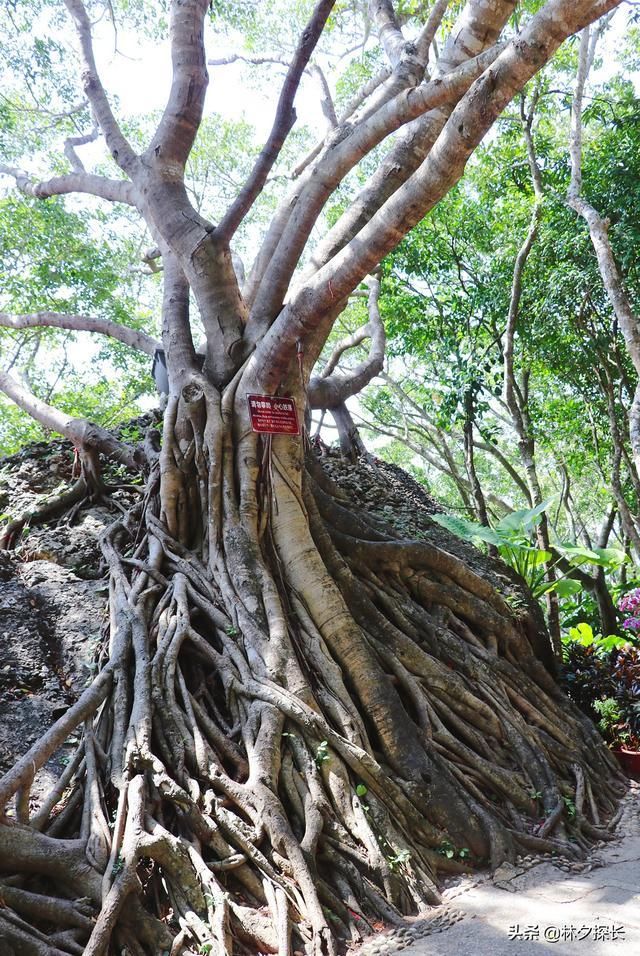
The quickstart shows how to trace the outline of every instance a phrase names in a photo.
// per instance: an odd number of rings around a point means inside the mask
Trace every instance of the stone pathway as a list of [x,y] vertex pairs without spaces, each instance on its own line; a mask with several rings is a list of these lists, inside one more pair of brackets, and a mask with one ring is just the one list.
[[555,953],[566,956],[640,956],[640,784],[634,783],[625,799],[623,813],[617,828],[615,841],[598,846],[586,862],[571,864],[563,860],[541,859],[531,865],[531,857],[516,866],[505,864],[494,873],[471,877],[443,892],[444,902],[431,917],[372,940],[357,951],[357,956],[380,956],[403,951],[403,956],[518,956]]

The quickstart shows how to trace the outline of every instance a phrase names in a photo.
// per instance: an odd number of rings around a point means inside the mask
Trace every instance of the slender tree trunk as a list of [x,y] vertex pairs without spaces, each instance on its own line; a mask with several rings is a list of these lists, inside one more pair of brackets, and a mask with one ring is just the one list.
[[[640,320],[632,308],[631,301],[614,255],[609,236],[610,220],[604,217],[582,196],[582,107],[586,83],[595,56],[597,43],[608,17],[596,28],[587,27],[582,31],[579,56],[579,62],[573,101],[570,149],[572,175],[566,202],[586,222],[595,253],[602,282],[616,317],[637,376],[640,380]],[[640,381],[635,390],[629,414],[629,434],[636,472],[640,475]]]
[[489,523],[485,499],[475,467],[473,431],[474,427],[473,394],[470,389],[465,394],[465,416],[463,428],[463,438],[466,468],[476,507],[476,515],[480,523],[488,527]]
[[343,403],[331,410],[338,432],[339,443],[341,452],[343,456],[352,461],[356,460],[362,455],[366,453],[366,448],[359,433],[359,431],[345,403]]
[[[518,440],[518,447],[531,500],[534,506],[541,504],[543,499],[535,461],[535,445],[528,408],[528,369],[523,374],[520,385],[515,374],[514,357],[516,328],[519,315],[524,269],[538,233],[541,210],[540,201],[541,197],[537,164],[532,166],[536,195],[536,201],[527,235],[516,257],[505,336],[504,359],[504,385],[505,399],[511,416],[512,424]],[[561,661],[562,651],[557,593],[551,590],[546,595],[548,625],[553,649],[557,660]],[[549,551],[550,541],[547,516],[544,512],[536,529],[537,544],[541,550]],[[552,566],[548,564],[546,570],[547,581],[552,585],[557,580]],[[524,128],[529,130],[526,143],[531,144],[530,129],[525,122]]]

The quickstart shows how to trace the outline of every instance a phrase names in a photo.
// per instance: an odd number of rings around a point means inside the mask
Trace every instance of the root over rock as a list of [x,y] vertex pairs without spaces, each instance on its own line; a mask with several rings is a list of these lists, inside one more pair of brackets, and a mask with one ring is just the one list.
[[[177,404],[167,407],[162,452],[150,464],[146,495],[110,527],[101,544],[109,570],[110,621],[97,657],[97,675],[77,700],[0,782],[0,896],[0,938],[9,954],[196,953],[333,953],[373,931],[437,904],[439,876],[512,859],[524,848],[579,856],[593,839],[605,838],[623,785],[593,725],[562,694],[553,679],[540,612],[506,570],[469,554],[424,519],[417,540],[392,513],[356,507],[342,489],[313,459],[302,469],[293,443],[247,435],[235,440],[218,401],[205,393],[178,416]],[[80,729],[78,748],[45,801],[35,809],[29,797],[34,774]]]

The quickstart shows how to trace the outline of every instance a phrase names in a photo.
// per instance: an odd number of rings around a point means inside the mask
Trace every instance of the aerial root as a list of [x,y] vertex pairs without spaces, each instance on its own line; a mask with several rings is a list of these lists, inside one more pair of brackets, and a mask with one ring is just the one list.
[[[522,622],[483,580],[446,552],[392,538],[361,516],[344,517],[345,509],[325,489],[304,500],[322,575],[296,577],[279,546],[279,525],[255,516],[256,540],[234,502],[234,484],[212,468],[223,447],[195,439],[178,446],[167,432],[162,453],[174,484],[174,503],[186,505],[185,472],[195,469],[199,489],[210,475],[205,524],[217,499],[226,534],[188,547],[187,517],[172,519],[152,477],[146,499],[110,528],[102,544],[110,575],[110,622],[95,678],[82,697],[0,782],[0,807],[16,797],[14,815],[0,828],[2,929],[17,946],[31,920],[30,952],[104,954],[117,945],[132,954],[195,953],[207,947],[220,954],[284,953],[335,954],[340,940],[355,940],[439,902],[437,876],[514,858],[524,848],[579,857],[592,840],[604,838],[622,788],[611,760],[593,728],[563,697],[529,646]],[[33,815],[28,794],[35,774],[79,727],[82,740],[44,804]],[[372,707],[364,706],[360,669],[377,677]],[[351,643],[332,630],[328,608],[341,610]],[[415,742],[413,766],[394,746],[404,732]],[[291,483],[277,520],[302,505]],[[271,482],[280,482],[280,462],[270,462]]]

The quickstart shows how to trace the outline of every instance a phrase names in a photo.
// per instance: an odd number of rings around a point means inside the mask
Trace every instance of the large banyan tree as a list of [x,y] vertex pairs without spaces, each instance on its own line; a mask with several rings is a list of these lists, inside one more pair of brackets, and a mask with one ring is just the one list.
[[[166,107],[145,150],[136,152],[119,122],[95,64],[91,18],[99,5],[63,0],[78,41],[79,77],[93,117],[119,172],[112,177],[87,172],[70,140],[68,170],[43,182],[5,165],[17,188],[34,198],[81,193],[137,210],[153,237],[163,268],[162,342],[102,317],[45,313],[0,316],[7,327],[51,326],[105,333],[146,352],[164,349],[169,385],[161,435],[151,430],[141,446],[128,445],[91,422],[71,418],[41,401],[9,372],[0,372],[2,391],[43,424],[74,441],[83,472],[63,504],[101,488],[100,462],[108,456],[145,475],[145,495],[113,524],[102,543],[109,574],[109,623],[94,679],[77,701],[0,781],[0,937],[12,953],[289,953],[332,954],[375,922],[393,923],[438,901],[438,874],[513,858],[524,848],[578,853],[605,831],[615,803],[611,762],[594,729],[558,690],[543,625],[533,606],[504,598],[491,580],[440,543],[409,540],[354,508],[318,466],[304,424],[312,407],[333,410],[344,434],[350,428],[344,402],[379,371],[384,347],[378,304],[380,262],[459,180],[470,156],[505,107],[566,40],[615,8],[621,0],[476,0],[422,3],[423,26],[410,40],[392,0],[370,0],[367,17],[386,57],[386,66],[366,83],[342,116],[325,100],[331,131],[296,169],[244,279],[231,247],[234,236],[261,192],[295,120],[293,99],[333,10],[333,0],[317,2],[288,66],[270,136],[245,183],[218,223],[202,218],[185,187],[185,167],[200,127],[207,86],[208,0],[170,0],[172,83]],[[370,322],[354,339],[372,341],[368,358],[349,372],[334,367],[338,355],[313,374],[326,341],[354,291],[367,289]],[[264,434],[251,429],[249,395],[293,398],[302,424],[299,434]],[[80,728],[82,741],[56,787],[35,813],[29,799],[34,774]],[[341,216],[319,236],[325,204],[363,159],[367,174]],[[458,13],[444,42],[432,43],[445,15]],[[195,310],[205,331],[205,356],[194,347]]]

